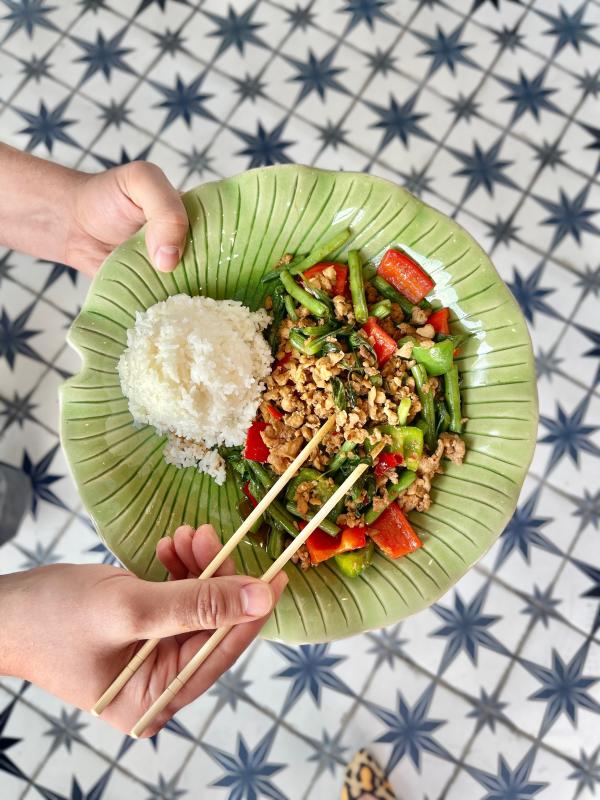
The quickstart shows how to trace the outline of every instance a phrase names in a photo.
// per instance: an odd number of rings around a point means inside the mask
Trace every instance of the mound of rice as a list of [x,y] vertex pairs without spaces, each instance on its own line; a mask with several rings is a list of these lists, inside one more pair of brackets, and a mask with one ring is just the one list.
[[255,416],[264,385],[262,381],[270,371],[272,356],[262,332],[269,322],[269,315],[263,310],[252,312],[238,301],[196,297],[180,294],[158,303],[137,314],[134,327],[127,332],[127,347],[119,360],[118,369],[122,389],[136,424],[151,424],[159,434],[170,434],[164,454],[167,461],[183,467],[193,465],[213,476],[219,484],[225,480],[224,462],[213,448],[221,444],[230,446],[243,444],[247,430]]

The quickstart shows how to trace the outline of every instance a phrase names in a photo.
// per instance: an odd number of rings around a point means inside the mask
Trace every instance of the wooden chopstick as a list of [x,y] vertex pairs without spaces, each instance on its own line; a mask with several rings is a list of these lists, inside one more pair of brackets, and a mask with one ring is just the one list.
[[[224,626],[217,629],[142,716],[135,725],[129,735],[133,738],[138,738],[149,726],[174,697],[231,630],[233,626]],[[310,535],[320,524],[369,466],[366,462],[357,466],[350,475],[300,532],[260,578],[264,582],[269,583],[279,572],[297,551]],[[374,459],[385,445],[381,443],[373,449],[372,455]]]
[[[293,477],[301,466],[335,425],[335,417],[332,416],[326,421],[264,496],[201,574],[198,579],[210,578],[230,555],[254,524],[262,515],[270,504]],[[95,716],[99,716],[112,701],[159,643],[160,639],[149,639],[144,644],[105,691],[90,711]]]

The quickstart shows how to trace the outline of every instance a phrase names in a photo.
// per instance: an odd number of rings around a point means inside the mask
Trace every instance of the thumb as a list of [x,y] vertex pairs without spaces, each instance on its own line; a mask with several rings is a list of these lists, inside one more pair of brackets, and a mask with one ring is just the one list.
[[275,601],[272,586],[247,576],[228,576],[201,580],[191,579],[160,583],[137,580],[128,603],[134,638],[160,638],[205,629],[210,630],[226,625],[233,625],[265,617],[272,609]]
[[146,242],[148,253],[155,267],[162,271],[172,271],[180,261],[185,245],[186,234],[188,229],[188,216],[179,194],[169,181],[163,171],[155,164],[144,162],[132,162],[123,171],[120,177],[123,182],[123,188],[127,196],[142,210],[147,221]]

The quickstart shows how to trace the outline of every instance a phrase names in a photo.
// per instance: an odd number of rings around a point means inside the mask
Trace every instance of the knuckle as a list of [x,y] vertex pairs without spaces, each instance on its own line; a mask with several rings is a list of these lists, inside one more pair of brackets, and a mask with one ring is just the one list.
[[228,610],[227,595],[217,584],[209,580],[200,584],[197,594],[196,603],[196,613],[198,622],[202,628],[214,629],[220,626],[227,617]]
[[140,160],[129,162],[126,168],[133,179],[149,176],[147,177],[157,177],[164,176],[162,169],[153,163]]

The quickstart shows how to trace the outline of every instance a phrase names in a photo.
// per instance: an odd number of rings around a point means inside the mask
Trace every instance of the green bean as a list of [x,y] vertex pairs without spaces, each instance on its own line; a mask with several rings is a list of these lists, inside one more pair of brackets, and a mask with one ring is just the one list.
[[293,322],[297,322],[299,318],[296,309],[293,298],[287,293],[284,299],[285,307],[288,316]]
[[349,229],[344,229],[323,244],[312,251],[301,261],[292,267],[291,274],[294,275],[301,273],[318,263],[326,259],[330,254],[339,249],[345,244],[350,237],[351,233]]
[[364,288],[362,268],[359,254],[357,250],[349,250],[348,255],[349,282],[353,305],[356,321],[360,324],[364,324],[367,320],[369,315],[366,300]]
[[[261,283],[266,283],[276,279],[279,277],[281,267],[276,267],[276,268],[265,273],[261,279]],[[287,268],[292,268],[306,257],[304,254],[300,254],[293,257],[291,261],[286,265],[281,265]]]
[[383,512],[387,506],[397,499],[399,495],[413,483],[417,477],[415,472],[404,470],[399,476],[397,483],[389,485],[387,489],[387,500],[380,510],[376,511],[371,507],[365,514],[364,519],[365,525],[370,525],[374,523]]
[[307,326],[300,329],[301,332],[307,336],[317,336],[335,331],[335,330],[341,326],[335,321],[330,321],[321,325],[313,326]]
[[339,411],[345,411],[347,407],[347,397],[344,385],[339,377],[335,376],[331,380],[331,385],[334,402]]
[[377,273],[377,266],[371,263],[368,263],[363,266],[363,280],[365,284],[371,281]]
[[352,451],[356,448],[356,442],[344,441],[339,450],[331,461],[328,466],[327,472],[330,473],[337,471],[344,462],[348,456],[348,453]]
[[[319,527],[326,533],[332,536],[336,536],[340,532],[340,528],[333,522],[326,518],[320,523]],[[300,514],[297,505],[291,502],[286,504],[287,511],[294,516],[309,521],[314,517],[314,514],[308,512],[305,514]]]
[[[294,538],[298,532],[293,518],[280,501],[275,500],[269,505],[268,509],[263,516],[276,524],[283,530]],[[254,498],[259,502],[264,496],[268,488],[264,485],[259,477],[260,473],[253,473],[250,482],[250,491]]]
[[412,313],[413,304],[380,276],[376,275],[372,280],[372,284],[383,297],[400,306],[405,314],[410,316]]
[[321,351],[331,335],[331,333],[327,333],[317,337],[312,337],[307,339],[302,336],[303,328],[292,328],[289,333],[290,341],[295,348],[308,355],[315,355]]
[[373,305],[370,309],[370,315],[379,319],[385,319],[390,315],[391,311],[391,302],[389,299],[385,299],[380,301]]
[[418,394],[422,407],[423,420],[426,426],[424,430],[426,444],[431,451],[435,448],[436,443],[435,428],[435,417],[434,394],[430,387],[427,387],[429,390],[425,390],[428,379],[427,370],[420,364],[416,364],[411,368],[411,372],[414,377]]
[[275,527],[272,527],[269,533],[267,541],[267,554],[273,559],[277,559],[283,551],[284,539],[284,533]]
[[304,354],[308,354],[307,343],[308,345],[308,340],[303,336],[299,333],[299,329],[291,329],[289,333],[289,339],[290,343],[295,349]]
[[298,302],[309,310],[311,314],[318,318],[324,318],[329,316],[329,309],[324,303],[314,297],[296,283],[287,270],[283,269],[279,274],[280,279],[287,292]]
[[446,404],[442,401],[436,401],[436,410],[437,420],[436,435],[439,436],[439,434],[448,430],[450,423],[450,415],[447,409]]
[[279,285],[273,289],[272,296],[272,320],[269,333],[269,341],[273,355],[277,352],[279,345],[279,330],[285,316],[286,310],[286,306],[285,302],[287,295],[283,286]]
[[264,466],[258,462],[247,459],[246,462],[247,466],[253,477],[265,490],[269,490],[275,484],[276,480]]
[[372,385],[376,387],[381,387],[383,384],[383,379],[381,375],[379,374],[374,374],[376,375],[371,375],[369,376],[369,380]]
[[444,376],[445,400],[450,414],[449,429],[459,435],[462,431],[462,420],[461,401],[458,377],[458,370],[455,364]]

